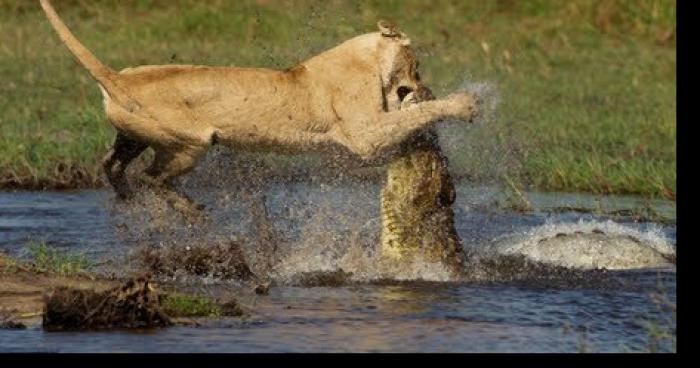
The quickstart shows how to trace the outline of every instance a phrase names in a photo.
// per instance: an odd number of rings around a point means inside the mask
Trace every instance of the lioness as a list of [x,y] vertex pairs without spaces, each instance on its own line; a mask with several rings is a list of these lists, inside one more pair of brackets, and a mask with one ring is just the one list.
[[169,187],[169,180],[191,170],[210,147],[216,143],[243,150],[264,150],[292,153],[315,150],[328,151],[341,146],[365,160],[369,160],[408,138],[411,134],[444,119],[470,121],[475,110],[475,96],[469,93],[457,93],[445,99],[423,102],[411,109],[403,111],[399,109],[402,100],[410,93],[424,93],[418,71],[418,62],[410,48],[410,40],[391,23],[383,21],[378,22],[379,31],[358,36],[286,70],[282,71],[256,68],[220,67],[181,65],[142,66],[115,71],[102,63],[74,37],[47,0],[39,0],[47,17],[64,43],[97,82],[102,92],[107,117],[118,131],[114,145],[105,157],[103,166],[110,183],[121,198],[129,197],[130,192],[125,175],[126,166],[149,146],[155,151],[154,161],[146,172],[156,186],[171,194],[175,194]]

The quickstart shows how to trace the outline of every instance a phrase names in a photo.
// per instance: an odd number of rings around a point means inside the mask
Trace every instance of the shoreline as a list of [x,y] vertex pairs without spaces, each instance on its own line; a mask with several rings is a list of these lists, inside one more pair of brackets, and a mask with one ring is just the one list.
[[[23,263],[0,253],[0,329],[13,329],[42,328],[44,314],[47,312],[47,295],[56,290],[66,288],[92,293],[103,293],[123,286],[136,277],[107,277],[84,270],[76,273],[63,274],[35,269],[30,265]],[[167,298],[172,298],[172,302],[159,303],[159,308],[167,312],[172,325],[199,325],[203,320],[245,316],[245,312],[237,307],[234,313],[221,313],[223,304],[199,295],[195,292],[183,292],[180,285],[167,283],[152,283],[158,290],[156,295]],[[227,303],[238,304],[234,298]]]
[[[69,180],[56,180],[48,178],[38,180],[34,179],[19,180],[5,179],[0,174],[0,192],[32,192],[39,191],[68,192],[72,191],[110,189],[109,184],[100,176],[87,178],[81,175]],[[384,168],[364,168],[340,173],[331,171],[321,174],[310,175],[308,170],[291,170],[287,172],[275,173],[265,177],[270,183],[290,183],[307,182],[334,183],[343,182],[356,183],[360,182],[369,183],[381,183],[385,178]],[[633,196],[648,200],[664,200],[676,203],[676,192],[663,193],[659,195],[632,190],[594,191],[577,190],[570,188],[540,188],[530,185],[525,185],[517,191],[548,193],[560,193],[602,196]],[[474,180],[470,175],[451,174],[455,183],[468,182],[476,185],[480,185],[488,182]]]

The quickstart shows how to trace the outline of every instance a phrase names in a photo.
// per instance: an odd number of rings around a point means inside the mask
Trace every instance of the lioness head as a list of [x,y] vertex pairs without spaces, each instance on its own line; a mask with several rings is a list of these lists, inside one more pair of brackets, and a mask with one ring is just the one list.
[[[382,20],[377,23],[381,35],[378,46],[378,59],[383,91],[385,99],[387,110],[391,111],[399,109],[404,98],[412,92],[423,97],[430,93],[422,84],[418,70],[419,63],[410,47],[410,39],[393,24]],[[425,100],[431,98],[421,98]]]

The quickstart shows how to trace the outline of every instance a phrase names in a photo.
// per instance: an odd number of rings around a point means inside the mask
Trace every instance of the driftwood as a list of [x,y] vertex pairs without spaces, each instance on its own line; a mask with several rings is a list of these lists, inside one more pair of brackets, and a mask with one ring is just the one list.
[[164,327],[171,324],[170,318],[161,311],[158,296],[148,279],[143,277],[136,279],[131,279],[121,286],[103,292],[65,287],[59,287],[45,295],[45,306],[43,315],[42,326],[47,331],[85,330],[95,330],[119,328],[137,328]]

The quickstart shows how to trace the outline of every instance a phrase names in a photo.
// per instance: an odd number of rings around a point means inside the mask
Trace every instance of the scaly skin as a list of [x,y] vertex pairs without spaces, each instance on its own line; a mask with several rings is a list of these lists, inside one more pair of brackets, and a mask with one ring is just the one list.
[[[432,130],[417,135],[402,145],[401,151],[387,166],[387,181],[381,192],[382,233],[381,237],[382,255],[396,262],[409,262],[418,255],[428,262],[441,262],[453,273],[460,274],[463,270],[466,259],[459,237],[454,227],[454,214],[452,208],[455,198],[454,184],[448,170],[447,159],[442,153],[438,141],[437,134]],[[414,95],[406,98],[402,109],[416,103],[419,97]],[[429,94],[420,99],[429,99],[433,96]]]

